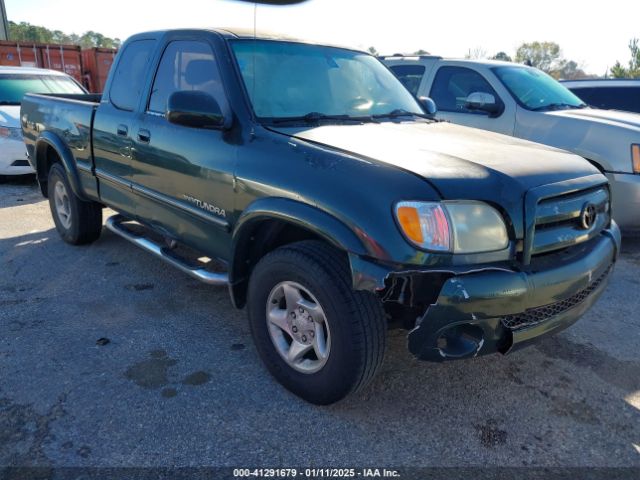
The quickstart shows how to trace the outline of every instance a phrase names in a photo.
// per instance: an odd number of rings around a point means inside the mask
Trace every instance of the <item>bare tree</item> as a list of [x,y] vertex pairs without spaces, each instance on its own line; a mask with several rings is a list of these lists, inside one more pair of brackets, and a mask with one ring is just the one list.
[[472,49],[470,48],[465,56],[465,58],[470,59],[486,59],[488,55],[486,49],[485,49],[481,47],[476,47]]

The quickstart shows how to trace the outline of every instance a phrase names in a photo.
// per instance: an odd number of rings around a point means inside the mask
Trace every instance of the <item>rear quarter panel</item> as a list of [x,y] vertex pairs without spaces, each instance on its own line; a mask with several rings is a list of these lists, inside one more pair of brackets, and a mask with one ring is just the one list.
[[91,101],[92,97],[83,100],[44,95],[29,94],[24,97],[21,109],[21,122],[24,139],[31,164],[37,170],[39,181],[46,181],[47,145],[53,147],[61,158],[69,176],[77,178],[81,193],[88,198],[97,199],[97,184],[92,172],[93,160],[91,144],[91,131],[96,104]]

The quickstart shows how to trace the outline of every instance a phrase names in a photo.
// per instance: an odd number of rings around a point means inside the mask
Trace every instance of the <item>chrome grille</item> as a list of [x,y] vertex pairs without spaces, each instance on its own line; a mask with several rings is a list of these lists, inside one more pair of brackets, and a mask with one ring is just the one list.
[[600,285],[606,278],[610,272],[611,266],[587,287],[567,299],[543,306],[527,310],[523,313],[502,317],[501,321],[504,326],[510,329],[515,330],[535,325],[543,322],[555,316],[563,313],[578,305],[588,298]]
[[[609,193],[607,187],[598,188],[543,200],[537,205],[535,227],[531,254],[536,255],[564,248],[587,241],[594,237],[607,227],[610,221],[610,212]],[[594,223],[587,229],[582,223],[583,212],[587,205],[594,205],[596,215]]]

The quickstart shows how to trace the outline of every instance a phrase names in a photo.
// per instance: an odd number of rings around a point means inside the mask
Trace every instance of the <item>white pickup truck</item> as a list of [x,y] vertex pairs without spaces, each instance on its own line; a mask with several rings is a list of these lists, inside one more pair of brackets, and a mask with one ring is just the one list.
[[640,114],[591,108],[553,78],[534,68],[514,63],[483,60],[460,60],[431,56],[409,56],[395,55],[381,59],[416,97],[429,97],[438,105],[437,117],[455,123],[492,131],[529,140],[570,151],[584,157],[600,169],[611,182],[613,216],[622,228],[628,230],[640,230]]

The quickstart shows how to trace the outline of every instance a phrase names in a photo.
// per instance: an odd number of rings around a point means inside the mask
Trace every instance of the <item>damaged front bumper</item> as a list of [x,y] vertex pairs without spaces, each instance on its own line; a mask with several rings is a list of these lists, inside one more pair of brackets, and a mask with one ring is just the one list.
[[620,236],[618,228],[613,224],[612,228],[590,242],[589,248],[583,255],[543,270],[528,272],[488,271],[452,277],[445,282],[435,304],[431,305],[408,336],[409,349],[419,360],[440,361],[465,358],[497,352],[508,353],[546,335],[560,331],[577,321],[595,302],[605,289],[620,247]]
[[[420,360],[441,361],[468,358],[498,352],[505,354],[526,345],[543,336],[560,331],[577,321],[595,302],[605,289],[620,247],[620,231],[613,221],[611,227],[579,248],[533,263],[528,271],[515,271],[488,269],[449,276],[443,283],[436,300],[416,322],[408,337],[408,349]],[[427,277],[433,273],[426,270],[419,274]]]

